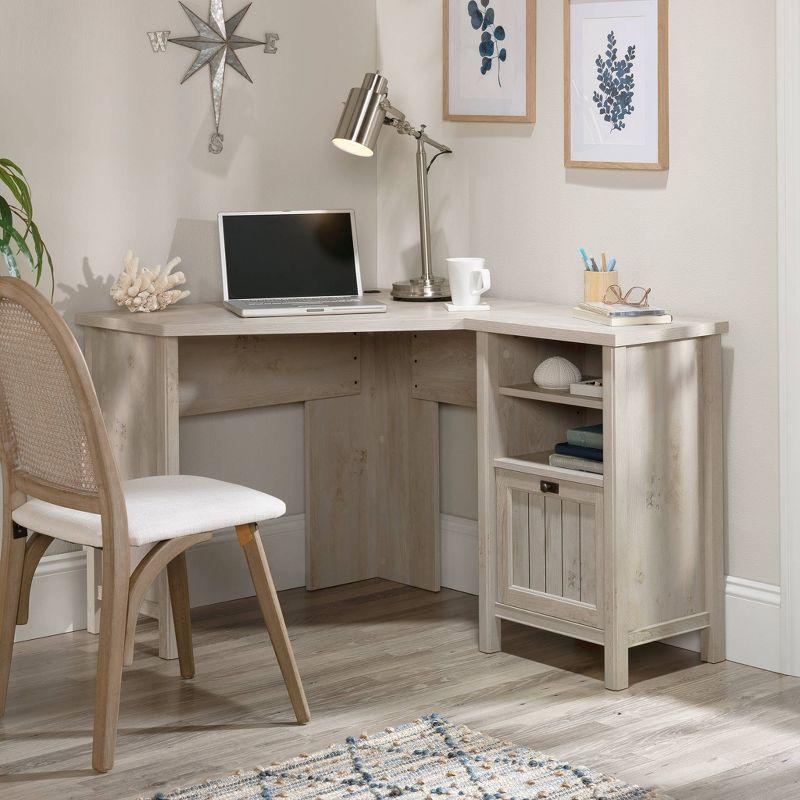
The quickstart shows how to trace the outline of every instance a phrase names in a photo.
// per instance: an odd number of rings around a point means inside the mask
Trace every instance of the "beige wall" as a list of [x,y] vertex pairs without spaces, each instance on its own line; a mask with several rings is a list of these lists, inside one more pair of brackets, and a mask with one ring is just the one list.
[[[434,252],[439,265],[447,255],[480,254],[490,259],[497,294],[569,303],[579,295],[581,276],[574,249],[580,244],[617,255],[625,281],[653,285],[657,301],[682,312],[728,318],[733,328],[726,341],[729,573],[777,583],[777,384],[776,369],[774,4],[744,0],[671,0],[671,170],[663,175],[562,169],[562,25],[560,0],[539,0],[537,124],[533,126],[456,124],[441,122],[441,4],[436,0],[348,0],[254,4],[240,30],[246,36],[277,29],[281,36],[279,56],[265,56],[256,47],[241,56],[255,83],[229,76],[222,117],[227,149],[217,158],[205,151],[211,123],[207,74],[178,85],[192,54],[172,45],[165,54],[153,55],[144,32],[164,27],[181,36],[191,28],[176,2],[108,0],[0,0],[0,47],[4,70],[0,151],[21,162],[33,183],[38,216],[58,264],[56,303],[65,315],[110,304],[107,292],[126,248],[132,246],[150,263],[181,254],[195,301],[219,297],[215,212],[226,209],[350,206],[357,208],[366,284],[414,274],[419,266],[412,141],[384,132],[377,168],[374,160],[351,159],[327,143],[347,88],[374,66],[377,3],[379,63],[389,77],[393,101],[457,150],[454,156],[440,159],[432,173]],[[183,469],[234,479],[284,495],[293,514],[302,510],[302,416],[298,407],[243,412],[224,418],[196,418],[182,425]],[[442,410],[442,510],[461,516],[475,516],[474,415],[462,409]],[[243,472],[235,466],[239,453],[255,467]]]
[[[375,282],[376,164],[350,158],[329,145],[346,89],[375,64],[375,0],[255,2],[238,30],[243,35],[259,39],[267,30],[280,33],[279,54],[271,57],[255,47],[240,54],[254,85],[228,70],[221,121],[226,147],[220,156],[209,155],[206,145],[213,126],[207,68],[180,87],[179,82],[194,53],[172,44],[165,54],[153,54],[145,31],[170,28],[174,35],[188,35],[193,29],[178,3],[161,0],[0,0],[0,51],[4,70],[0,91],[0,153],[21,163],[32,184],[37,215],[57,266],[55,303],[70,321],[76,311],[111,306],[108,290],[127,247],[133,247],[147,263],[163,263],[172,256],[181,255],[193,301],[221,299],[216,214],[222,210],[353,207],[357,210],[362,260],[367,285]],[[221,432],[222,416],[194,418],[182,424],[183,471],[230,478],[284,496],[291,514],[303,512],[302,413],[300,406],[226,414]],[[207,0],[187,3],[205,17]],[[225,9],[232,14],[239,7],[231,0]],[[248,469],[237,468],[240,454]]]
[[[728,573],[752,579],[778,583],[777,496],[778,467],[776,305],[776,133],[774,83],[774,3],[745,0],[670,0],[670,54],[671,168],[666,174],[563,169],[562,3],[558,0],[539,0],[538,38],[537,124],[503,125],[443,123],[441,117],[441,3],[430,0],[378,0],[379,64],[389,78],[391,100],[415,122],[429,122],[431,134],[454,147],[455,155],[439,159],[431,173],[434,256],[440,270],[447,255],[479,255],[489,258],[496,294],[569,304],[580,296],[582,276],[576,250],[581,243],[594,253],[604,249],[618,257],[624,282],[652,285],[656,301],[682,313],[730,319],[732,332],[725,339]],[[418,270],[416,206],[412,141],[384,134],[378,173],[378,274],[381,285]],[[447,469],[475,422],[463,413],[444,410],[442,443],[443,493],[450,513],[465,514],[474,508],[475,476]]]

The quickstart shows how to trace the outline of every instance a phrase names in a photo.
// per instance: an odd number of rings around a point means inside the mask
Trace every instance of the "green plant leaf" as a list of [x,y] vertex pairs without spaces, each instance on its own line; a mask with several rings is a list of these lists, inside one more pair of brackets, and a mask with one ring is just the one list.
[[33,213],[30,191],[27,183],[24,178],[19,178],[6,168],[0,167],[0,178],[11,191],[16,200],[20,203],[24,212],[28,218],[32,217]]
[[36,285],[40,282],[45,262],[46,261],[51,277],[51,300],[54,293],[54,269],[51,255],[33,218],[33,208],[30,187],[22,170],[16,163],[7,158],[0,158],[0,191],[5,186],[13,198],[13,203],[9,203],[7,199],[0,194],[0,250],[11,275],[19,277],[18,259],[12,251],[12,245],[28,261],[35,276]]
[[20,177],[15,176],[11,173],[9,173],[16,182],[21,196],[21,203],[23,210],[27,215],[29,219],[33,217],[33,210],[30,189],[24,176]]
[[10,235],[11,239],[17,247],[20,254],[24,256],[28,261],[33,271],[36,271],[36,265],[34,259],[28,246],[22,235],[12,227],[7,229]]
[[10,234],[8,234],[6,229],[13,227],[13,217],[11,209],[4,197],[0,196],[0,226],[3,230],[2,243],[6,245],[10,242]]
[[47,260],[49,270],[51,279],[51,302],[53,301],[55,285],[54,278],[54,269],[53,264],[50,253],[46,246],[43,242],[45,255]]
[[[30,231],[34,244],[34,251],[36,258],[36,264],[35,268],[37,273],[37,285],[40,280],[43,266],[44,243],[43,242],[38,227],[35,222],[31,221],[30,226]],[[51,278],[53,277],[52,264],[50,264]]]
[[27,213],[27,209],[25,207],[24,194],[20,189],[15,176],[6,169],[0,167],[0,179],[9,189],[14,197],[20,204]]
[[0,244],[0,251],[3,255],[10,275],[12,277],[20,278],[21,276],[14,257],[9,246],[4,244]]
[[0,158],[0,165],[7,167],[17,172],[19,176],[24,177],[24,174],[21,168],[14,162],[7,158]]

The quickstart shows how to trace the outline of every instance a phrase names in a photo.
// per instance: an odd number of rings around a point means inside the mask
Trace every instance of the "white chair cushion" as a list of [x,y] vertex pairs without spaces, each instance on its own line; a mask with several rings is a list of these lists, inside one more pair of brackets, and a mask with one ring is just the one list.
[[[286,506],[280,499],[259,491],[209,478],[183,475],[143,477],[122,483],[127,510],[130,543],[134,546],[279,517],[286,513]],[[30,499],[11,514],[15,522],[27,529],[80,545],[102,546],[101,519],[99,515],[67,508],[36,499]]]

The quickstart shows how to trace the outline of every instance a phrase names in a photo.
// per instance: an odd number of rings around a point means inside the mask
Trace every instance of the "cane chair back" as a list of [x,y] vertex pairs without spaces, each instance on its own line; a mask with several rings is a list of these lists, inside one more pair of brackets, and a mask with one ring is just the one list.
[[106,515],[114,513],[117,528],[122,524],[124,534],[124,503],[119,476],[88,369],[79,348],[66,323],[39,292],[18,278],[0,278],[0,441],[5,471],[12,491],[64,506]]

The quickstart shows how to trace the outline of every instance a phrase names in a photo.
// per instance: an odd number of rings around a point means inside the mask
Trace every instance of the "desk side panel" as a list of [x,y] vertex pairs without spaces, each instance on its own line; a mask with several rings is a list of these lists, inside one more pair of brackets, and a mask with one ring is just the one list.
[[626,542],[627,557],[624,574],[618,576],[625,598],[629,632],[708,611],[704,575],[706,529],[703,469],[704,462],[703,431],[704,398],[702,388],[703,340],[685,340],[625,348],[625,358],[616,358],[613,391],[618,400],[608,411],[613,420],[604,433],[612,439],[612,505],[617,508],[613,521],[617,543]]
[[112,447],[123,480],[160,474],[179,473],[178,388],[177,340],[90,328],[85,331],[84,345],[88,363]]

